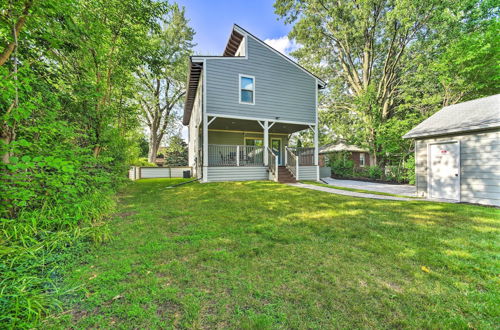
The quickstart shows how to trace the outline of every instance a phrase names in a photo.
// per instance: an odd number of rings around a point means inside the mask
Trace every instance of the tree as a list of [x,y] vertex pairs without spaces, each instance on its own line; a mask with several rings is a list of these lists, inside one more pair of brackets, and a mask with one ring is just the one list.
[[149,128],[149,144],[148,161],[152,163],[156,161],[157,153],[161,143],[169,130],[175,130],[179,122],[175,111],[180,104],[185,93],[185,85],[187,73],[187,58],[192,52],[194,31],[189,26],[184,14],[184,8],[180,9],[176,3],[171,9],[168,22],[163,25],[161,31],[153,31],[149,46],[144,56],[145,64],[138,73],[139,95],[142,122]]
[[135,74],[144,60],[140,56],[149,45],[150,31],[159,31],[163,16],[169,7],[165,1],[151,0],[0,0],[0,102],[2,138],[0,149],[3,160],[0,164],[0,215],[2,222],[0,237],[5,253],[0,254],[0,271],[2,298],[0,305],[0,321],[8,328],[37,327],[32,323],[57,304],[54,278],[59,277],[58,266],[69,247],[83,240],[99,242],[106,239],[106,216],[113,212],[113,196],[116,189],[124,180],[131,156],[138,157],[137,138],[140,134],[134,82]]
[[442,16],[438,14],[447,1],[427,0],[423,1],[403,0],[396,1],[380,0],[353,1],[315,0],[301,1],[297,0],[277,0],[275,4],[276,12],[288,23],[294,23],[290,36],[304,46],[292,54],[303,63],[326,78],[330,85],[329,95],[324,99],[332,110],[330,119],[344,118],[351,128],[357,128],[357,140],[367,141],[371,150],[375,152],[381,151],[376,144],[379,126],[393,117],[399,87],[404,73],[405,64],[409,59],[405,55],[408,47],[417,40],[432,34]]
[[168,140],[168,144],[165,150],[166,155],[165,158],[165,164],[171,166],[186,166],[188,163],[188,147],[186,143],[180,135],[174,135]]

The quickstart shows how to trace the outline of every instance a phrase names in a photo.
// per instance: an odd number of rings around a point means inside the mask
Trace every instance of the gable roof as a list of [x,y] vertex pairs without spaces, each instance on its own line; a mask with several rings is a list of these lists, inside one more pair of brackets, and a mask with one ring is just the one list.
[[500,94],[490,96],[445,107],[430,117],[425,120],[407,133],[403,138],[415,138],[427,136],[446,135],[452,133],[456,133],[495,128],[500,127]]
[[223,54],[222,56],[190,56],[189,67],[187,88],[186,95],[186,100],[184,105],[183,124],[188,126],[190,119],[193,105],[196,94],[199,81],[203,67],[203,60],[213,58],[236,57],[235,55],[241,43],[244,39],[245,35],[248,35],[258,42],[282,57],[290,63],[296,66],[304,72],[317,80],[319,88],[323,88],[327,85],[324,81],[306,69],[283,54],[267,44],[263,41],[236,24],[234,24]]
[[351,152],[369,152],[368,150],[355,145],[349,144],[343,141],[339,141],[337,142],[328,144],[320,147],[319,150],[319,154],[324,154],[334,152],[346,151]]

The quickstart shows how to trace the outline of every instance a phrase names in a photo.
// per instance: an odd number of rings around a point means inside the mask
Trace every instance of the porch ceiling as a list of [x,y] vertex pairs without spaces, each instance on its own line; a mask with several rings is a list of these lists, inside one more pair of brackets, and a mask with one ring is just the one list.
[[[210,124],[209,129],[233,130],[240,131],[263,132],[263,129],[256,120],[247,120],[227,118],[222,118],[218,117]],[[309,128],[307,125],[302,125],[276,122],[269,131],[271,133],[284,133],[289,134],[303,130]]]

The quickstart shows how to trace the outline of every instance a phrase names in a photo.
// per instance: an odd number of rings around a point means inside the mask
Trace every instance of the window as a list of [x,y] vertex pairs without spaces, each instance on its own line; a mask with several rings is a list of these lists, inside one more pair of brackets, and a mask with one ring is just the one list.
[[240,103],[249,104],[254,104],[255,100],[254,101],[255,95],[255,81],[254,77],[250,76],[240,75]]
[[360,153],[359,158],[359,163],[360,167],[364,167],[365,165],[365,153]]
[[253,146],[262,147],[263,145],[263,140],[258,138],[246,138],[245,141],[247,146]]

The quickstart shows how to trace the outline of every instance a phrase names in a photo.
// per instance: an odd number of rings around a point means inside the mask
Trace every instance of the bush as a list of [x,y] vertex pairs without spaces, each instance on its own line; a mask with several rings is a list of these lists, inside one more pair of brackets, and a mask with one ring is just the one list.
[[369,166],[367,170],[367,171],[369,178],[376,180],[377,179],[381,179],[383,175],[383,172],[381,168],[377,166]]
[[354,168],[354,162],[345,158],[337,158],[339,159],[334,159],[330,161],[330,165],[331,169],[333,175],[340,177],[352,177]]
[[403,177],[404,181],[410,184],[415,184],[416,177],[415,168],[415,159],[414,155],[411,155],[407,161],[403,163],[404,169],[405,169],[405,173]]
[[136,166],[151,167],[156,167],[158,166],[154,163],[152,163],[148,162],[147,158],[139,158],[137,159],[131,163],[132,166]]

